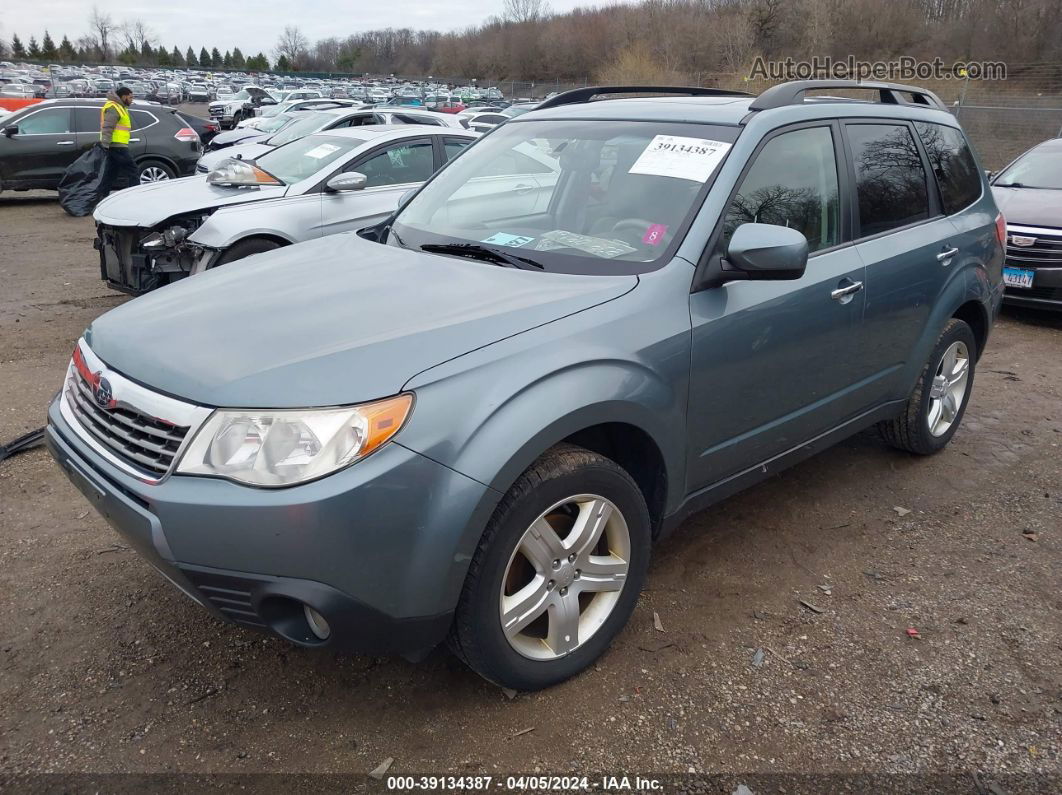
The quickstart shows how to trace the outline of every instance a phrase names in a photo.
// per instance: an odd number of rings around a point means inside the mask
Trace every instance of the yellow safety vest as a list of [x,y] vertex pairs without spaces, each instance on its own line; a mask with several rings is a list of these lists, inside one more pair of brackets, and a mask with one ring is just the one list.
[[119,120],[114,129],[112,139],[112,144],[127,145],[130,143],[131,131],[131,119],[127,108],[122,104],[111,101],[107,101],[101,109],[100,122],[101,129],[100,136],[102,141],[103,134],[102,130],[106,111],[109,107],[115,108],[119,115]]

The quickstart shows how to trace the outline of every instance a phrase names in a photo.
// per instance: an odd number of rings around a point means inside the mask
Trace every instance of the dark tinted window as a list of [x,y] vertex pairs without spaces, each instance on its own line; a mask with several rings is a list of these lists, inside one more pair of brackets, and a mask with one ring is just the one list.
[[838,180],[832,132],[826,126],[788,132],[771,139],[762,149],[743,180],[727,211],[724,223],[724,246],[738,226],[751,222],[778,225],[796,229],[805,235],[811,252],[840,243]]
[[444,144],[445,155],[447,162],[455,157],[466,147],[471,143],[471,140],[463,139],[446,139]]
[[928,218],[929,214],[926,176],[918,148],[909,128],[904,125],[870,124],[855,124],[846,127],[855,165],[861,236],[873,235]]
[[428,142],[418,142],[413,144],[404,143],[390,148],[367,159],[354,166],[353,170],[363,173],[369,178],[365,187],[373,187],[426,181],[434,171],[434,156],[432,144]]
[[156,122],[156,118],[150,113],[143,111],[131,110],[130,113],[133,131],[148,127]]
[[397,113],[393,115],[395,121],[406,124],[424,124],[438,126],[443,125],[440,120],[424,116],[419,116]]
[[74,122],[74,128],[76,132],[87,133],[98,132],[100,128],[100,107],[83,106],[73,108]]
[[915,126],[927,154],[938,183],[945,212],[952,214],[964,208],[980,197],[982,190],[981,177],[975,161],[962,133],[957,129],[940,124],[916,122]]

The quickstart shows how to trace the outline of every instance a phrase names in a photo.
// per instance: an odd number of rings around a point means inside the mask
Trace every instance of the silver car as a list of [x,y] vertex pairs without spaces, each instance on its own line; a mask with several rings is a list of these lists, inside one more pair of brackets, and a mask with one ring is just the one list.
[[380,125],[415,124],[456,129],[463,129],[455,122],[451,123],[445,115],[424,111],[391,109],[385,110],[376,109],[362,110],[350,107],[340,107],[299,113],[300,118],[272,136],[252,143],[235,145],[216,152],[206,152],[197,163],[197,173],[208,173],[225,158],[252,159],[258,158],[271,149],[314,133],[341,128]]
[[256,160],[225,159],[209,174],[131,188],[115,193],[99,204],[94,213],[103,277],[110,287],[137,295],[185,277],[254,254],[322,236],[361,229],[384,220],[398,207],[400,198],[478,137],[466,130],[415,125],[376,125],[355,129],[331,130],[303,137],[284,146],[270,149]]

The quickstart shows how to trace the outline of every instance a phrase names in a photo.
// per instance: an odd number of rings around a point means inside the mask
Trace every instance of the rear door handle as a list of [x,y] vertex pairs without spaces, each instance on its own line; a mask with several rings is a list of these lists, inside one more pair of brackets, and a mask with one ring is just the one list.
[[61,141],[57,142],[57,146],[73,146],[75,142],[71,140],[72,141]]
[[849,285],[835,289],[830,294],[832,299],[842,301],[847,297],[855,294],[863,289],[863,282],[855,282]]
[[141,139],[139,138],[131,138],[130,141],[130,143],[140,142]]
[[953,247],[940,252],[936,256],[937,260],[948,265],[948,261],[960,250],[956,247]]

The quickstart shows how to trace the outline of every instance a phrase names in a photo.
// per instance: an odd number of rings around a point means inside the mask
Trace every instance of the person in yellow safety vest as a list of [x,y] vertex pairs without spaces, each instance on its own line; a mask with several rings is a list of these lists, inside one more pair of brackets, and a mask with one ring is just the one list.
[[133,103],[133,93],[128,87],[122,86],[116,92],[108,93],[107,100],[101,109],[100,122],[100,143],[108,153],[99,187],[99,199],[106,197],[119,179],[124,179],[129,186],[137,185],[139,181],[139,171],[129,151],[132,126],[130,114],[127,108]]

